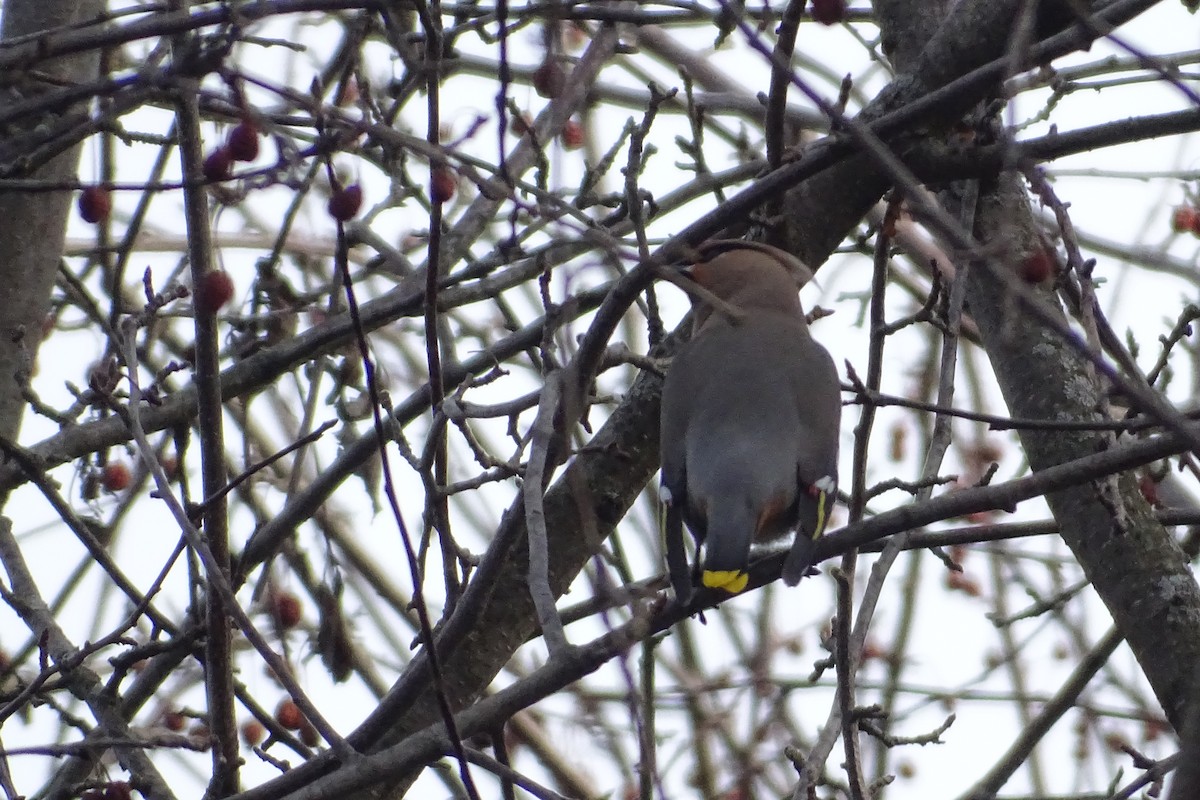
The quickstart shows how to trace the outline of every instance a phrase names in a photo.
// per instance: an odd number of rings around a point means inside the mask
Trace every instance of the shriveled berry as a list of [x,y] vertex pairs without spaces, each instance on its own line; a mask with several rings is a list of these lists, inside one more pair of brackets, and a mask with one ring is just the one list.
[[110,394],[117,386],[122,376],[115,356],[110,355],[100,359],[89,366],[87,373],[87,379],[89,387],[100,394]]
[[275,717],[281,726],[289,730],[299,730],[307,721],[303,713],[295,702],[289,698],[285,698],[278,706],[276,712]]
[[105,465],[101,474],[101,484],[106,491],[113,493],[119,492],[127,488],[131,484],[132,474],[128,465],[121,461],[112,461]]
[[1123,734],[1114,731],[1107,733],[1104,737],[1104,741],[1106,746],[1110,751],[1118,753],[1127,753],[1131,748],[1131,744]]
[[897,462],[903,459],[907,453],[907,449],[908,429],[902,423],[898,422],[891,427],[889,434],[889,456],[892,461]]
[[259,142],[259,132],[257,127],[251,120],[243,120],[229,132],[226,142],[226,147],[233,160],[247,162],[255,160],[258,156],[260,147]]
[[269,613],[279,628],[286,630],[293,628],[302,620],[302,606],[298,597],[293,593],[285,591],[273,592],[269,599]]
[[959,591],[971,597],[978,597],[982,595],[982,589],[978,582],[974,579],[961,572],[951,571],[946,573],[945,584],[948,589],[955,591]]
[[213,270],[204,274],[193,292],[193,300],[195,308],[200,312],[210,314],[215,313],[232,299],[234,291],[233,281],[227,272],[220,270]]
[[227,180],[231,177],[232,171],[233,158],[228,148],[223,146],[215,149],[203,160],[202,171],[205,179],[211,182],[218,182]]
[[876,640],[869,637],[864,641],[861,653],[862,661],[881,660],[887,659],[890,655],[887,650],[880,645]]
[[78,210],[82,219],[88,223],[95,224],[108,219],[112,209],[112,198],[111,191],[105,187],[93,185],[86,187],[82,190],[78,199]]
[[314,726],[306,720],[299,730],[299,733],[302,743],[309,747],[316,747],[320,741],[320,737]]
[[564,37],[567,48],[571,50],[578,50],[591,41],[591,35],[587,30],[583,28],[581,23],[570,23],[565,26]]
[[351,75],[348,80],[340,86],[334,100],[335,105],[342,107],[350,106],[358,103],[360,96],[359,86],[355,76]]
[[357,214],[361,207],[363,199],[362,187],[357,183],[346,186],[335,186],[331,194],[328,204],[328,212],[334,219],[344,222],[354,218]]
[[243,740],[248,746],[253,747],[261,743],[264,739],[266,734],[266,730],[263,724],[256,719],[250,719],[242,724],[241,729],[241,735]]

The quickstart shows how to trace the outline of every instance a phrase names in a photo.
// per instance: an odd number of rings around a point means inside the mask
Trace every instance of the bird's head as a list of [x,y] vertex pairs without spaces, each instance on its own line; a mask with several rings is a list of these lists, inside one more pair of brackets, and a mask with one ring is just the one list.
[[695,260],[682,270],[696,285],[729,308],[716,307],[705,298],[692,294],[697,311],[697,330],[715,311],[719,313],[732,311],[751,314],[764,311],[776,311],[794,314],[802,314],[798,293],[799,288],[812,279],[813,273],[801,260],[773,246],[754,242],[737,240],[710,240],[696,249]]

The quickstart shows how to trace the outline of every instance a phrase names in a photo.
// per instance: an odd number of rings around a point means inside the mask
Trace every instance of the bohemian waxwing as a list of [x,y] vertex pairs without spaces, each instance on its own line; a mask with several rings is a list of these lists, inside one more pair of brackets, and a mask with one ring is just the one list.
[[798,297],[799,287],[813,276],[803,262],[776,248],[752,242],[716,240],[699,247],[695,264],[683,270],[694,282],[728,305],[723,311],[695,299],[693,338],[678,351],[666,377],[662,398],[661,436],[663,521],[669,574],[679,603],[691,600],[693,586],[683,542],[683,521],[705,553],[699,576],[701,585],[736,594],[745,588],[751,542],[772,540],[799,529],[781,572],[787,585],[795,585],[811,567],[815,540],[823,533],[836,493],[840,413],[839,377],[830,354],[812,339]]

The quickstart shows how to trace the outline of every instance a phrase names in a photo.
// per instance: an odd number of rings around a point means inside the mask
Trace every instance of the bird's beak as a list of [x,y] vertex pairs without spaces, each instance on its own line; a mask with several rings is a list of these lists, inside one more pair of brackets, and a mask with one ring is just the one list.
[[676,286],[689,295],[696,284],[692,274],[695,264],[685,264],[683,265],[660,265],[655,267],[654,274],[658,279],[663,280]]
[[656,276],[676,286],[684,292],[694,304],[698,302],[725,315],[732,320],[739,321],[744,317],[744,312],[718,297],[701,284],[696,281],[693,274],[696,264],[691,263],[680,266],[661,266],[656,269]]

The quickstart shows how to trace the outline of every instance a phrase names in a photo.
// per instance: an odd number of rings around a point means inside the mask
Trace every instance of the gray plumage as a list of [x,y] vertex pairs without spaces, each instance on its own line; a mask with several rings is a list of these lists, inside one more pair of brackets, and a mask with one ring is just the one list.
[[799,529],[782,574],[789,586],[798,582],[811,565],[815,540],[823,532],[836,492],[840,413],[840,390],[836,368],[827,351],[811,337],[799,303],[798,288],[812,275],[802,263],[776,248],[749,242],[714,241],[700,248],[698,262],[686,272],[695,282],[734,309],[738,318],[696,302],[694,337],[679,350],[667,374],[662,401],[661,447],[664,524],[669,572],[679,601],[690,600],[693,584],[683,545],[683,522],[705,550],[701,584],[736,594],[746,586],[750,543],[774,539]]

